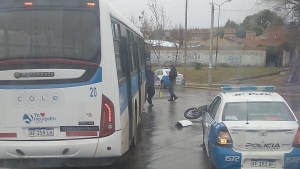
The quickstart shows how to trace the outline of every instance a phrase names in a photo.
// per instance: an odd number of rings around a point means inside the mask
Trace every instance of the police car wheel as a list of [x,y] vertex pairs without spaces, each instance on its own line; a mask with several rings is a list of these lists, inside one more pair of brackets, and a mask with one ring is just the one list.
[[208,166],[209,164],[208,168],[211,169],[217,169],[211,162],[209,159],[209,163]]
[[202,120],[202,133],[203,137],[202,140],[203,138],[202,144],[203,148],[203,152],[206,152],[207,151],[204,140],[204,125]]

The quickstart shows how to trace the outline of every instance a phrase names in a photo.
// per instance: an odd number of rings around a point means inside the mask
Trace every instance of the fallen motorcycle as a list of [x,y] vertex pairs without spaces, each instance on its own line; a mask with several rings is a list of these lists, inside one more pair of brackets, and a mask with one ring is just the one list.
[[197,107],[188,108],[184,113],[184,117],[188,119],[197,119],[201,117],[204,117],[206,110],[207,112],[207,107],[209,106],[205,105],[203,106],[201,106],[197,108]]

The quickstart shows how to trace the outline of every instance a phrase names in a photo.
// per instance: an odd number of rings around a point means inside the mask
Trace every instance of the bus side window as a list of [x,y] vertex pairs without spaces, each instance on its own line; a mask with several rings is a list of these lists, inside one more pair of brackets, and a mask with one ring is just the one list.
[[128,55],[131,61],[130,66],[130,70],[132,73],[135,69],[136,71],[136,67],[134,55],[134,43],[133,36],[132,31],[131,33],[128,29],[127,32],[127,36],[128,42],[127,40],[128,46]]
[[117,70],[118,78],[119,80],[125,77],[125,71],[122,65],[121,60],[120,49],[121,51],[121,46],[120,29],[120,25],[116,23],[112,22],[112,27],[113,37],[114,45],[115,57]]
[[142,66],[143,65],[142,54],[142,47],[141,47],[142,45],[142,41],[139,37],[138,40],[138,62],[139,66]]
[[138,38],[135,34],[134,39],[134,60],[135,68],[138,70],[140,70],[139,58],[138,43]]

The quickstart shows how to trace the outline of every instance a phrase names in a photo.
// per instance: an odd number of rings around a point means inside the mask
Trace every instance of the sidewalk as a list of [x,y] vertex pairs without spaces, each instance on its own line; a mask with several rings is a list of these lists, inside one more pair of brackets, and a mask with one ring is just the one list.
[[[275,85],[275,91],[281,94],[286,95],[293,95],[300,96],[300,83],[290,84],[286,83],[288,84],[280,85]],[[235,83],[231,84],[212,84],[212,86],[208,86],[208,84],[197,84],[187,83],[185,86],[185,88],[195,88],[199,89],[214,90],[222,90],[220,89],[222,86],[233,85],[237,85],[235,86],[242,85],[254,85],[252,84],[244,84],[246,83],[240,84]]]
[[293,95],[300,96],[300,83],[287,83],[287,78],[289,73],[287,69],[284,69],[276,73],[269,74],[252,77],[243,78],[237,79],[233,79],[224,81],[218,84],[212,84],[212,86],[208,86],[208,84],[199,84],[187,83],[185,87],[190,88],[208,89],[211,90],[219,90],[221,91],[220,87],[228,85],[234,85],[238,86],[241,85],[245,85],[268,86],[272,85],[275,86],[275,91],[283,95]]
[[284,84],[286,85],[276,87],[276,91],[280,92],[278,93],[293,95],[300,95],[300,83],[297,83],[293,84]]

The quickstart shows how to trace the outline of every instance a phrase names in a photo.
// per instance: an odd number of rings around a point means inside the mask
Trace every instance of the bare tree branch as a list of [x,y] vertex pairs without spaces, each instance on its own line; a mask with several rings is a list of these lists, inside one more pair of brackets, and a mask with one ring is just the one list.
[[147,4],[150,11],[150,15],[147,15],[145,11],[142,12],[140,17],[139,18],[140,21],[142,26],[141,25],[141,30],[144,35],[149,37],[148,38],[152,46],[152,49],[157,58],[158,62],[158,65],[160,65],[159,61],[160,57],[160,54],[161,46],[164,40],[164,33],[168,25],[169,21],[165,10],[163,6],[159,5],[156,0],[148,0],[148,4]]

